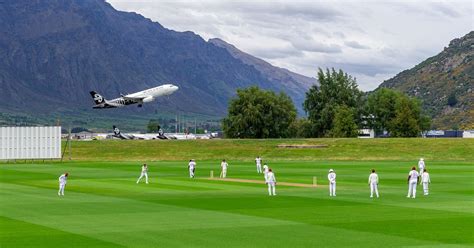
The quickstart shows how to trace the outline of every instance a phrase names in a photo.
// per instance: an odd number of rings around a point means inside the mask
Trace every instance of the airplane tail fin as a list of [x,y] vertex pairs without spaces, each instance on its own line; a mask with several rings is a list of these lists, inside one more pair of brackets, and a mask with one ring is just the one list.
[[105,98],[96,92],[94,91],[90,91],[90,93],[96,105],[97,104],[101,104],[105,102]]

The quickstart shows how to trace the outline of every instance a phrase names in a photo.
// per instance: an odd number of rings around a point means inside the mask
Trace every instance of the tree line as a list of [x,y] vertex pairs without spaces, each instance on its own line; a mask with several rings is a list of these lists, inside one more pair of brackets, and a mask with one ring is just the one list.
[[303,106],[308,117],[297,118],[296,108],[290,98],[283,92],[277,94],[272,91],[263,90],[255,86],[237,90],[237,96],[230,101],[227,117],[223,119],[222,125],[225,136],[231,138],[278,138],[299,137],[303,138],[318,137],[358,137],[360,129],[373,129],[377,135],[386,135],[392,137],[416,137],[421,135],[422,131],[428,130],[430,126],[430,119],[422,113],[420,101],[400,92],[385,88],[369,93],[365,93],[359,90],[356,79],[341,70],[329,69],[323,70],[319,68],[318,75],[319,86],[314,84],[308,91]]

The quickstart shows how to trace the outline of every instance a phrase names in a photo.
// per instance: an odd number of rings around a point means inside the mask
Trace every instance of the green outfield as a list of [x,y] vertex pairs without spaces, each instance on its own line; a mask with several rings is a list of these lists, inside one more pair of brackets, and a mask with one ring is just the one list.
[[[127,141],[74,142],[71,162],[7,163],[0,164],[0,247],[7,247],[409,247],[474,247],[474,162],[472,158],[473,141],[433,140],[429,143],[422,139],[360,141],[355,139],[343,140],[199,141],[195,142]],[[255,170],[253,159],[258,153],[271,165],[279,182],[311,184],[314,175],[318,180],[318,187],[311,188],[277,185],[277,196],[270,197],[264,184],[207,180],[211,171],[219,172],[219,158],[229,158],[228,178],[263,179]],[[406,178],[410,168],[423,153],[432,179],[431,194],[423,197],[420,185],[417,199],[407,199]],[[376,168],[380,178],[379,190],[382,198],[370,199],[367,179],[371,168]],[[327,143],[329,148],[316,150],[274,148],[279,143]],[[337,197],[329,198],[327,186],[327,170],[334,168],[337,174]],[[150,184],[136,184],[141,162],[149,162]],[[57,197],[58,176],[66,170],[70,174],[64,197]],[[196,178],[188,179],[187,158],[197,158]],[[449,142],[449,148],[440,149]]]

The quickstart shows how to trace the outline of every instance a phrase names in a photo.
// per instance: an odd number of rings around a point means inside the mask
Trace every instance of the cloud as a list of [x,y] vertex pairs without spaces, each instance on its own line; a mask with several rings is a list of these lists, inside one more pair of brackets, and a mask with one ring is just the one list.
[[354,49],[370,49],[370,47],[366,46],[361,44],[356,41],[347,41],[343,43],[345,44],[345,45]]
[[342,69],[357,77],[361,89],[369,90],[403,70],[411,68],[422,61],[441,52],[450,40],[464,35],[472,30],[472,19],[474,15],[471,1],[467,0],[442,1],[436,0],[415,0],[411,1],[399,0],[380,1],[366,0],[363,4],[354,0],[295,0],[252,0],[142,0],[138,1],[122,0],[107,0],[117,9],[125,11],[133,11],[160,23],[167,28],[179,31],[192,31],[200,35],[205,39],[220,38],[234,45],[239,49],[266,60],[275,65],[312,77],[316,76],[317,68],[333,67]]

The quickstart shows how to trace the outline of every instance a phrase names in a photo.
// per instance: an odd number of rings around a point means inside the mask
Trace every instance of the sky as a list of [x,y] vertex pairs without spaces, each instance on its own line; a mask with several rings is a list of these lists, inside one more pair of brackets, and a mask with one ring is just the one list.
[[225,0],[106,0],[115,8],[122,11],[135,12],[161,24],[166,28],[178,31],[192,31],[207,40],[211,38],[219,38],[250,54],[263,59],[278,67],[282,67],[309,77],[317,77],[317,68],[330,68],[341,69],[355,77],[360,89],[366,91],[375,89],[380,83],[442,51],[452,39],[461,37],[474,29],[474,1],[464,0],[442,1],[419,0],[373,1],[328,0],[322,1],[298,0],[294,1],[244,0],[237,1]]

